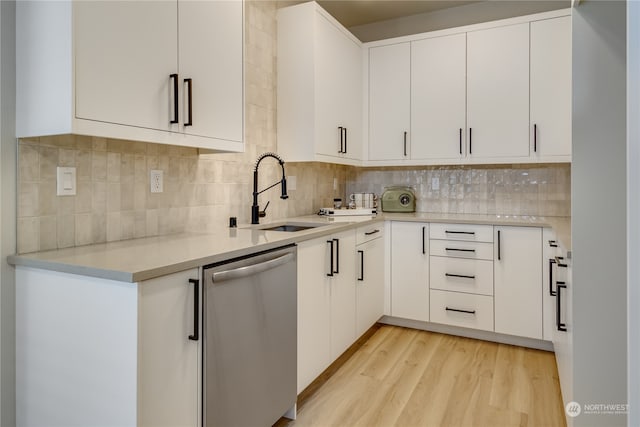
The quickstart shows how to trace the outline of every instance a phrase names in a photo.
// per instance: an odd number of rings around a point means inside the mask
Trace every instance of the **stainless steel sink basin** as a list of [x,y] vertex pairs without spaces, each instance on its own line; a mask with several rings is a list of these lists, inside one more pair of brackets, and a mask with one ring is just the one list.
[[286,223],[277,225],[269,224],[262,227],[257,227],[257,229],[265,231],[295,232],[300,231],[306,230],[327,225],[323,223]]

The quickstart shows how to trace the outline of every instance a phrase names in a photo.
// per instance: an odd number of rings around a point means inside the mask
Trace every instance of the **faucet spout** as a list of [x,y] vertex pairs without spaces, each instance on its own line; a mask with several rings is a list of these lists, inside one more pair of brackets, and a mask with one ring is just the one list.
[[[261,155],[256,162],[253,174],[253,201],[251,209],[251,224],[259,224],[260,210],[258,203],[258,195],[267,190],[279,184],[281,185],[281,199],[287,199],[288,197],[286,185],[286,179],[284,165],[284,160],[274,153],[269,152]],[[277,160],[281,166],[282,170],[282,179],[279,181],[262,190],[258,191],[258,169],[261,162],[267,157],[271,157]]]

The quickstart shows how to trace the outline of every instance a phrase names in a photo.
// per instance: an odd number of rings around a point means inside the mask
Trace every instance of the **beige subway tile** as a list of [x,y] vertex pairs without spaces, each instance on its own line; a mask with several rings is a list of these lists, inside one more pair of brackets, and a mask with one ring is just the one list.
[[139,211],[144,211],[147,207],[147,198],[148,184],[145,182],[141,182],[135,181],[133,185],[134,195],[134,210]]
[[135,190],[134,186],[133,177],[129,176],[130,177],[123,178],[123,180],[120,184],[120,193],[121,199],[120,206],[120,210],[125,211],[134,209],[134,204]]
[[106,213],[107,209],[107,183],[103,182],[92,182],[92,195],[91,199],[92,213],[97,214],[102,214]]
[[78,182],[77,185],[77,192],[75,200],[75,213],[80,214],[84,214],[92,212],[92,182]]
[[53,216],[44,216],[40,217],[39,242],[39,250],[43,251],[48,250],[52,250],[57,248],[57,218],[54,214]]
[[107,150],[107,140],[106,138],[98,137],[92,137],[92,143],[93,151],[106,152]]
[[158,235],[158,211],[155,209],[149,209],[145,212],[146,218],[146,236],[154,236]]
[[134,236],[134,211],[123,211],[120,216],[121,234],[120,238],[124,240],[127,239],[132,239]]
[[38,146],[26,145],[21,142],[19,146],[19,172],[20,182],[38,182],[40,177],[39,155]]
[[135,159],[134,154],[125,153],[121,155],[121,159],[120,174],[121,179],[125,177],[133,177],[135,170]]
[[78,151],[76,154],[76,176],[77,182],[84,182],[91,181],[92,177],[92,151]]
[[57,200],[58,196],[56,194],[57,190],[55,181],[44,181],[38,184],[38,195],[39,215],[43,216],[46,215],[56,215],[58,211]]
[[92,234],[92,215],[89,213],[84,213],[75,215],[75,246],[87,245],[93,243]]
[[134,156],[134,177],[136,182],[140,182],[147,183],[149,174],[147,171],[147,164],[146,157],[143,155],[139,154]]
[[36,183],[22,183],[19,185],[18,204],[18,217],[31,217],[40,215],[39,204],[39,185]]
[[106,242],[107,238],[107,228],[106,217],[107,217],[105,213],[93,213],[91,221],[92,231],[91,237],[92,243],[101,243]]
[[65,149],[61,148],[58,153],[58,161],[57,166],[66,167],[76,167],[76,150],[70,149]]
[[75,244],[75,215],[71,214],[72,215],[59,215],[57,218],[57,244],[58,248],[62,248],[73,247]]
[[76,204],[76,200],[77,196],[56,196],[57,202],[57,213],[60,217],[60,215],[71,215],[75,214]]
[[39,217],[31,217],[29,218],[18,218],[17,223],[17,253],[27,253],[39,251]]
[[119,182],[108,182],[107,185],[107,193],[106,204],[107,212],[117,212],[121,210],[121,186]]
[[41,146],[39,149],[40,177],[40,180],[56,179],[56,175],[58,163],[58,154],[59,150],[57,148],[45,146]]
[[113,152],[107,152],[107,182],[120,182],[121,172],[121,154]]
[[147,228],[146,217],[146,212],[142,210],[143,211],[134,211],[134,221],[133,228],[134,226],[133,237],[136,238],[146,237]]
[[116,241],[121,240],[121,212],[109,212],[106,216],[106,235],[107,241]]
[[92,151],[92,181],[106,181],[107,175],[107,153],[100,151]]

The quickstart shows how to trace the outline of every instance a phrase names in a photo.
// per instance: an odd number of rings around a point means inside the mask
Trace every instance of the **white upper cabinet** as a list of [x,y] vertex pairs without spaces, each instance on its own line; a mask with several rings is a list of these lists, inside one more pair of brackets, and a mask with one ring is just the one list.
[[278,151],[286,161],[323,161],[346,164],[358,164],[362,156],[362,49],[360,41],[349,32],[315,2],[309,2],[278,10],[278,94],[277,98],[278,118]]
[[571,155],[571,22],[570,16],[531,22],[531,148],[535,159],[541,161],[559,159],[570,161]]
[[17,136],[24,137],[70,133],[189,146],[225,151],[243,151],[243,3],[239,0],[223,1],[165,1],[159,2],[83,1],[41,2],[19,1],[17,8]]
[[411,159],[462,159],[466,150],[466,89],[466,33],[427,39],[411,42]]
[[467,107],[468,147],[469,157],[473,159],[529,158],[529,23],[520,24],[467,32]]
[[410,42],[369,48],[369,143],[368,160],[399,160],[409,158],[410,154],[410,88],[411,53]]

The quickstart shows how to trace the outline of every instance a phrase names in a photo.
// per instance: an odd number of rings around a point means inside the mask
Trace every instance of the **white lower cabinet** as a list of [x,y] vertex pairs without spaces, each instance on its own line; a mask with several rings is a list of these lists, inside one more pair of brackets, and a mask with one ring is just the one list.
[[407,319],[422,321],[429,321],[429,224],[416,222],[405,222],[393,221],[391,227],[391,316]]
[[[372,226],[358,228],[357,235],[358,244],[356,248],[356,299],[357,303],[356,310],[356,336],[359,337],[378,321],[383,314],[384,308],[384,240],[383,236],[384,228],[382,222]],[[360,236],[364,237],[361,244]]]
[[298,394],[302,391],[347,348],[356,340],[355,235],[352,230],[334,235],[302,242],[298,246]]
[[193,339],[197,333],[194,312],[195,293],[201,291],[195,283],[200,276],[197,268],[138,283],[130,283],[18,266],[16,270],[16,415],[18,426],[46,425],[200,426],[201,338]]
[[495,257],[494,262],[494,278],[495,332],[538,339],[543,339],[542,327],[542,229],[535,227],[521,227],[502,226],[495,227],[494,244]]

